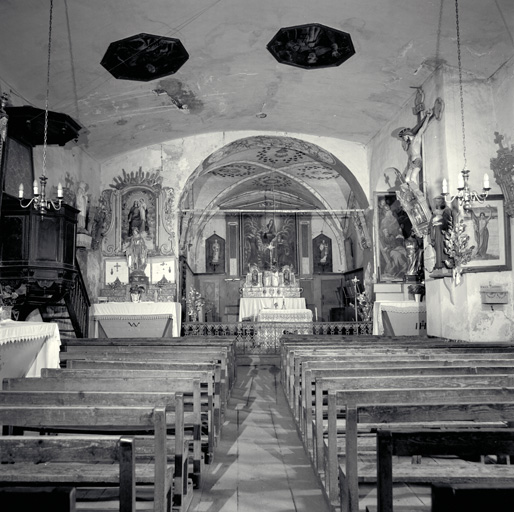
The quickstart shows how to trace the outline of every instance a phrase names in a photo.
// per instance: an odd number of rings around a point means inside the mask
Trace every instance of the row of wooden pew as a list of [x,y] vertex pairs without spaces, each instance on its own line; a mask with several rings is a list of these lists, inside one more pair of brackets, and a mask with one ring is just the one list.
[[236,375],[234,339],[219,338],[208,340],[190,337],[177,340],[149,339],[79,339],[64,341],[60,352],[61,368],[43,369],[39,378],[4,379],[0,396],[0,422],[4,434],[0,439],[0,488],[46,486],[65,486],[71,489],[119,487],[120,512],[136,512],[136,487],[151,486],[155,512],[186,511],[191,502],[194,489],[199,489],[205,464],[212,463],[220,433],[225,409]]
[[[434,493],[440,484],[459,484],[473,482],[475,487],[497,485],[514,487],[514,467],[504,463],[514,451],[514,388],[514,343],[464,343],[432,338],[326,337],[284,335],[281,341],[282,380],[288,401],[304,443],[330,504],[344,512],[359,512],[359,485],[377,485],[377,509],[381,512],[393,512],[393,483],[433,484]],[[442,501],[433,499],[432,506]]]

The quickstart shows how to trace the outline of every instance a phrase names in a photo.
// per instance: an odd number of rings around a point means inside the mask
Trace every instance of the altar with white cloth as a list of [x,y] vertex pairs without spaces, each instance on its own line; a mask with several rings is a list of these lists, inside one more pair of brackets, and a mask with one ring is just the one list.
[[91,310],[94,337],[122,338],[180,337],[181,325],[181,304],[176,302],[113,302],[109,303],[92,304]]
[[5,320],[0,323],[0,378],[39,377],[42,368],[60,368],[59,356],[61,341],[57,323],[43,322],[21,322],[9,320]]
[[261,346],[268,345],[275,346],[284,332],[300,334],[312,334],[312,311],[306,308],[300,309],[280,309],[263,309],[257,314],[256,335],[256,340]]
[[270,311],[275,309],[275,304],[277,304],[278,308],[288,310],[306,310],[306,305],[305,298],[301,297],[285,297],[256,297],[252,298],[241,298],[239,306],[239,322],[245,321],[256,321],[259,313],[262,310],[266,310]]
[[426,336],[426,302],[404,301],[377,301],[374,303],[373,318],[373,335],[406,336],[410,335],[419,336]]

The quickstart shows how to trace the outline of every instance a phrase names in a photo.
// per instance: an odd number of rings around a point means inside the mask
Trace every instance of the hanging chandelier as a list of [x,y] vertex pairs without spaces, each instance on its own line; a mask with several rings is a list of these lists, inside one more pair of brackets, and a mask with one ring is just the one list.
[[[460,36],[459,11],[458,0],[455,0],[456,26],[457,51],[458,61],[459,85],[460,108],[461,116],[462,139],[463,147],[463,169],[458,176],[457,193],[450,198],[451,203],[457,198],[460,206],[466,211],[471,209],[473,202],[484,203],[491,188],[488,174],[484,172],[483,183],[483,189],[480,193],[470,188],[469,183],[469,176],[470,172],[467,168],[466,144],[464,114],[464,101],[462,79],[462,66]],[[442,194],[446,199],[449,194],[448,189],[448,183],[446,179],[442,180]]]
[[52,32],[53,4],[53,0],[50,0],[49,26],[48,39],[47,72],[45,109],[44,118],[43,160],[42,170],[42,174],[39,178],[39,186],[36,178],[33,183],[33,197],[28,200],[24,200],[24,189],[23,184],[20,184],[18,193],[20,204],[22,208],[27,208],[32,205],[41,215],[45,215],[50,209],[60,210],[63,198],[63,189],[61,183],[58,184],[57,191],[57,198],[55,201],[46,197],[46,186],[48,179],[46,175],[46,158],[48,135],[49,92],[50,86],[50,72],[51,54]]

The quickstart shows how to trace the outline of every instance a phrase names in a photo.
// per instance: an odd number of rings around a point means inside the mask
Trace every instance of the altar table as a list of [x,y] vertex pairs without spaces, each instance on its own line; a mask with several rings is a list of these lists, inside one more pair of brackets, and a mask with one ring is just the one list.
[[305,298],[296,298],[265,297],[261,298],[241,298],[239,308],[239,323],[245,320],[256,321],[258,315],[261,310],[273,310],[275,303],[278,304],[278,308],[282,309],[284,304],[287,310],[306,310],[306,305]]
[[41,368],[60,368],[59,356],[61,340],[57,323],[47,322],[21,322],[9,320],[0,322],[0,378],[39,377]]
[[108,303],[92,304],[91,312],[94,323],[93,327],[94,337],[121,338],[180,337],[181,323],[181,304],[174,302],[142,302],[138,303],[128,302],[114,302]]
[[261,347],[265,346],[276,347],[283,333],[312,334],[312,310],[305,309],[264,309],[259,312],[257,317],[256,334],[256,341]]
[[406,336],[411,335],[416,336],[426,336],[426,302],[404,301],[377,301],[374,303],[373,318],[373,335]]

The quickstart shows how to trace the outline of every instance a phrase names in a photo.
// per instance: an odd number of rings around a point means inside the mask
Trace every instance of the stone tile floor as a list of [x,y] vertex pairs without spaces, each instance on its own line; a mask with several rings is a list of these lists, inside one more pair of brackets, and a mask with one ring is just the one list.
[[280,369],[272,364],[238,366],[238,376],[227,409],[220,442],[216,449],[214,463],[206,468],[202,489],[195,492],[189,512],[250,512],[254,511],[279,512],[328,512],[328,508],[298,434],[280,383]]

